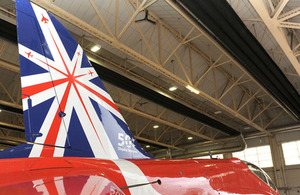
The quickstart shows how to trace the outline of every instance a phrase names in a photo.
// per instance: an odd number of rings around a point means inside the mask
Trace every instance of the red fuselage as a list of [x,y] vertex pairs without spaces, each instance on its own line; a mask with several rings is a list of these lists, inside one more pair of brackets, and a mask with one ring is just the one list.
[[[144,160],[119,160],[115,161],[98,159],[74,157],[55,157],[53,158],[29,158],[7,159],[0,160],[0,194],[23,194],[26,192],[31,194],[38,193],[45,190],[51,194],[56,194],[63,190],[64,194],[77,194],[82,193],[84,189],[89,189],[91,193],[98,189],[101,184],[103,188],[102,194],[130,194],[130,190],[126,188],[128,180],[124,177],[137,177],[134,172],[124,174],[117,165],[125,161],[139,168],[149,182],[160,180],[161,184],[156,183],[150,184],[159,194],[280,194],[274,190],[250,171],[247,165],[238,159],[220,160],[158,160],[154,159]],[[111,183],[103,183],[101,178],[111,181]],[[93,183],[88,179],[93,177]],[[122,191],[118,188],[126,187]],[[136,185],[143,183],[137,181]],[[117,190],[112,193],[112,188]]]

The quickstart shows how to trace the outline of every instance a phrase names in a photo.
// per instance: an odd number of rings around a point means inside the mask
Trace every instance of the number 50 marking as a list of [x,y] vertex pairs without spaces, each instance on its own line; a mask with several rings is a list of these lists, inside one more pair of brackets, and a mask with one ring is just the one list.
[[118,133],[118,137],[119,143],[118,141],[118,146],[123,146],[125,145],[129,148],[131,148],[133,144],[131,140],[129,135],[125,135],[122,133]]

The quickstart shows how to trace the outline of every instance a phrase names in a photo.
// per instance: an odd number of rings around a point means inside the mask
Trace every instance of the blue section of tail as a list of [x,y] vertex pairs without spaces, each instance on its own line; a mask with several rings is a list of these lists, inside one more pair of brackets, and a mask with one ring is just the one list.
[[129,159],[135,159],[144,158],[146,157],[153,158],[145,152],[140,146],[132,134],[128,127],[126,123],[115,116],[102,106],[96,102],[92,100],[91,101],[106,131],[113,146],[115,151],[116,151],[119,158],[124,159],[124,158]]
[[106,90],[96,72],[87,59],[82,49],[67,30],[52,16],[42,9],[25,0],[16,0],[17,16],[17,26],[18,34],[23,101],[24,118],[26,137],[26,141],[37,144],[25,144],[6,150],[0,154],[0,158],[38,157],[63,156],[94,157],[98,158],[113,159],[123,158],[128,159],[137,159],[152,158],[138,144],[121,114]]
[[[16,5],[17,13],[16,11],[17,16],[18,42],[25,46],[29,48],[34,48],[34,50],[38,53],[43,54],[46,58],[53,59],[44,36],[38,24],[31,5],[27,0],[16,0]],[[20,65],[21,71],[21,76],[24,76],[28,74],[33,74],[40,73],[40,70],[41,71],[45,72],[39,67],[33,66],[28,71],[28,67],[27,64],[24,68]]]

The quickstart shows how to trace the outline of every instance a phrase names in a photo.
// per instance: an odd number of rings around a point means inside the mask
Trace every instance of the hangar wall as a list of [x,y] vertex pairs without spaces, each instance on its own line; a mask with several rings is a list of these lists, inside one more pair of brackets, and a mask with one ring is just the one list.
[[[278,188],[281,195],[295,195],[300,194],[300,182],[299,178],[300,172],[300,164],[294,165],[285,165],[285,161],[282,148],[282,143],[290,142],[295,141],[300,141],[300,135],[298,131],[292,131],[290,132],[278,133],[273,136],[275,137],[257,137],[249,139],[246,139],[247,144],[247,148],[256,147],[266,145],[270,145],[272,155],[273,167],[263,168],[263,169],[272,179]],[[299,151],[295,150],[295,155],[299,157]]]

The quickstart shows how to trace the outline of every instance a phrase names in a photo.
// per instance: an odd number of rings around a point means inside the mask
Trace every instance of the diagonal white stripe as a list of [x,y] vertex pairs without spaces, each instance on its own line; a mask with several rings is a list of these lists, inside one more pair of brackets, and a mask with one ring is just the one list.
[[[131,162],[126,160],[119,159],[117,160],[113,160],[113,161],[120,169],[123,175],[128,186],[130,185],[134,185],[138,184],[147,183],[149,182],[144,174],[140,169],[138,166]],[[137,187],[133,188],[129,188],[131,194],[146,194],[157,195],[161,194],[159,193],[150,185],[146,185]]]

